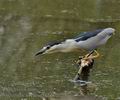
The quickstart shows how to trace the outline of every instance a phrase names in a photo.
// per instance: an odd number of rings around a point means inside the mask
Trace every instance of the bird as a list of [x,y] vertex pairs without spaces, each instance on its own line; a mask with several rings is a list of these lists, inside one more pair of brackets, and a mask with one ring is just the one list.
[[97,52],[97,48],[98,48],[103,45],[106,44],[106,43],[109,39],[111,36],[115,34],[115,29],[113,28],[109,28],[108,26],[108,28],[93,30],[95,31],[90,31],[81,33],[80,35],[74,38],[63,40],[65,41],[55,42],[49,43],[46,45],[35,54],[35,56],[39,55],[48,54],[55,53],[64,52],[62,53],[74,52],[78,51],[85,50],[89,52],[87,55],[89,55],[89,53],[95,51],[99,57],[99,53]]

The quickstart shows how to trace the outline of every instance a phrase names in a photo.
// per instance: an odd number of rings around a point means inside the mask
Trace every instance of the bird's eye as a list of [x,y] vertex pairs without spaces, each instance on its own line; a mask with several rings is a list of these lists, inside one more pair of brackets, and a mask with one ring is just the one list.
[[49,46],[46,48],[49,49],[51,47]]
[[114,33],[109,33],[109,35],[112,35]]

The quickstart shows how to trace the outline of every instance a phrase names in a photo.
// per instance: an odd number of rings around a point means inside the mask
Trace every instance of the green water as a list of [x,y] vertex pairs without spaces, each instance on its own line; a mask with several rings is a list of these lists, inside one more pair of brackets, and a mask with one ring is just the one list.
[[34,55],[40,48],[50,41],[59,40],[63,40],[67,38],[71,38],[79,34],[78,32],[88,31],[100,28],[112,27],[116,29],[116,35],[112,37],[106,45],[98,49],[98,50],[103,56],[95,61],[94,67],[91,73],[90,79],[93,81],[96,86],[96,91],[90,93],[89,95],[94,98],[95,96],[102,97],[106,100],[111,100],[120,99],[120,45],[120,1],[118,0],[0,0],[0,98],[7,100],[19,99],[24,100],[37,100],[41,99],[45,100],[45,96],[47,100],[66,100],[70,98],[73,100],[79,100],[79,98],[75,98],[74,96],[79,94],[80,88],[74,84],[68,81],[69,79],[73,79],[77,71],[74,61],[82,54],[78,53],[71,53],[63,54],[63,53],[47,55],[36,57]]

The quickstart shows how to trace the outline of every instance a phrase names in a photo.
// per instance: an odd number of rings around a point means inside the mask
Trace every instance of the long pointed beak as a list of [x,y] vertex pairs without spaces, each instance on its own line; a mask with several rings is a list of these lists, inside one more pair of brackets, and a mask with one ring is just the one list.
[[46,50],[42,49],[36,53],[35,56],[43,54],[45,51]]

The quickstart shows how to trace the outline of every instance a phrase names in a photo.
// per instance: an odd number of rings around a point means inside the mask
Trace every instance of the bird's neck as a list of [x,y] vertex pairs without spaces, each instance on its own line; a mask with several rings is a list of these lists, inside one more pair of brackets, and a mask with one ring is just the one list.
[[64,42],[58,45],[57,47],[60,51],[61,52],[70,52],[75,50],[77,46],[75,45],[77,45],[75,41],[71,39],[67,40]]

